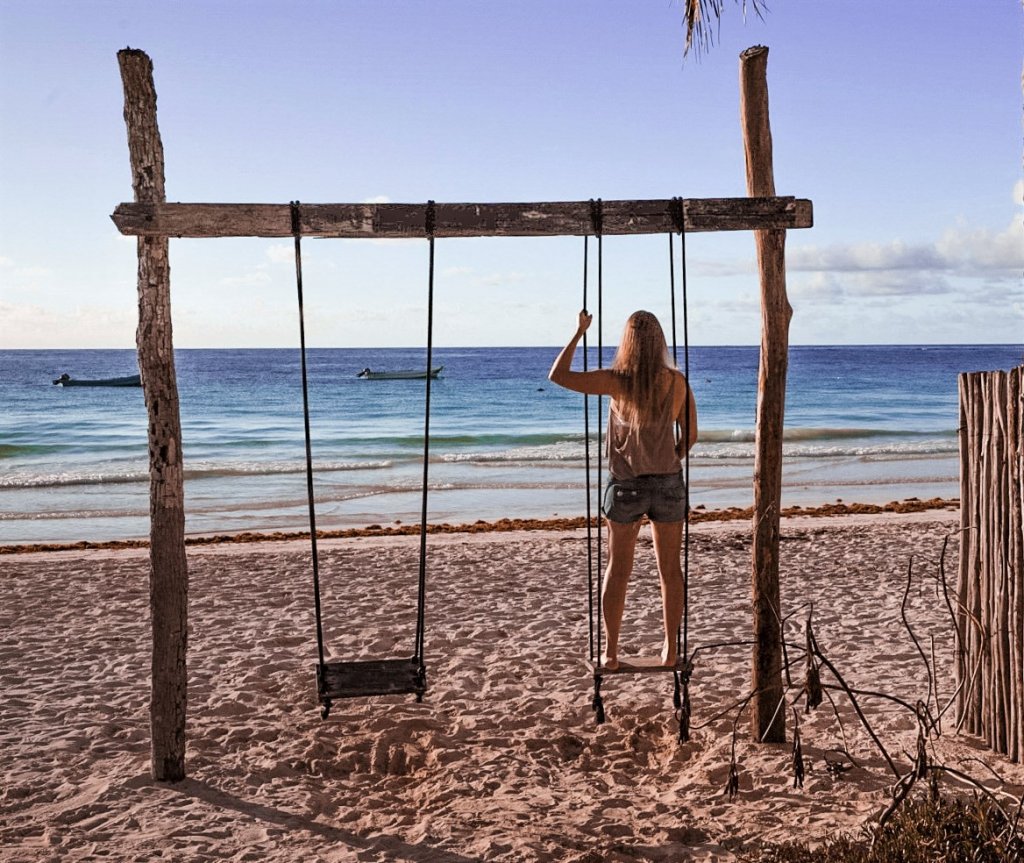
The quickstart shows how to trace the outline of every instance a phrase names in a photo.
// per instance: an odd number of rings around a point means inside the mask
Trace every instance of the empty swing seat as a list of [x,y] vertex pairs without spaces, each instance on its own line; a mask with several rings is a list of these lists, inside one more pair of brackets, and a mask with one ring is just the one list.
[[420,661],[415,657],[395,659],[331,662],[317,667],[318,691],[322,702],[340,698],[388,695],[416,694],[419,699],[426,691],[426,672]]

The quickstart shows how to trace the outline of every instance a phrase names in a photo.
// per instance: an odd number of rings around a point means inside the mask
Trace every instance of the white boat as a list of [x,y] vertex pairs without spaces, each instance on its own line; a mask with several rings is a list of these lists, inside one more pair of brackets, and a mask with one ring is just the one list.
[[[374,371],[369,368],[364,368],[356,377],[368,380],[424,380],[428,377],[427,370],[410,370]],[[436,379],[445,366],[439,366],[431,369],[429,375],[430,379]]]

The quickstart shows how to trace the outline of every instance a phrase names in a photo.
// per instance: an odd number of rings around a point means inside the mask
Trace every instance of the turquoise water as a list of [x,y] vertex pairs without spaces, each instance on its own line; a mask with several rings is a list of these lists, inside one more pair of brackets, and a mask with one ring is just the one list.
[[[1024,346],[928,346],[792,347],[786,413],[784,504],[814,505],[836,500],[880,503],[907,497],[957,496],[957,373],[964,371],[1013,367],[1024,359]],[[85,351],[0,351],[0,543],[143,537],[149,532],[146,415],[141,389],[59,388],[50,382],[65,371],[78,378],[118,376],[136,372],[134,350]],[[430,520],[435,522],[582,514],[585,510],[583,397],[552,386],[545,377],[557,348],[435,349],[434,360],[446,368],[431,390]],[[187,530],[192,533],[303,528],[307,518],[298,351],[283,350],[179,350],[176,354],[186,472]],[[423,381],[366,381],[354,377],[360,369],[423,367],[424,350],[315,349],[308,354],[318,526],[326,528],[419,521],[424,387]],[[692,501],[710,507],[750,505],[758,349],[754,347],[691,348],[690,372],[699,412],[700,439],[691,459]],[[591,399],[591,435],[598,433],[597,399]]]

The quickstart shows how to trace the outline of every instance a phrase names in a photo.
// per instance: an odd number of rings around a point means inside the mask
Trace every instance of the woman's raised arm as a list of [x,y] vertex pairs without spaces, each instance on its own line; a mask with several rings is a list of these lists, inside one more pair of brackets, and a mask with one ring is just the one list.
[[572,360],[579,342],[592,322],[592,316],[584,309],[579,312],[577,331],[555,359],[548,376],[549,380],[562,387],[579,392],[596,395],[616,395],[618,390],[615,377],[609,370],[605,369],[583,372],[571,371]]

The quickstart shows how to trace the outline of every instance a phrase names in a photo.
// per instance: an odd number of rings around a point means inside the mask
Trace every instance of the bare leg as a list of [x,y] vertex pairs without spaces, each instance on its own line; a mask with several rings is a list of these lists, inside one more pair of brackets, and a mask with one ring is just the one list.
[[665,638],[662,651],[662,661],[664,665],[675,665],[678,656],[677,635],[683,613],[685,597],[685,590],[680,559],[682,542],[683,521],[652,523],[654,546],[661,584]]
[[617,652],[628,582],[632,571],[635,548],[640,522],[628,523],[619,523],[606,520],[608,531],[608,561],[605,573],[602,601],[606,636],[606,645],[604,654],[601,658],[601,663],[610,670],[615,670],[618,666]]

